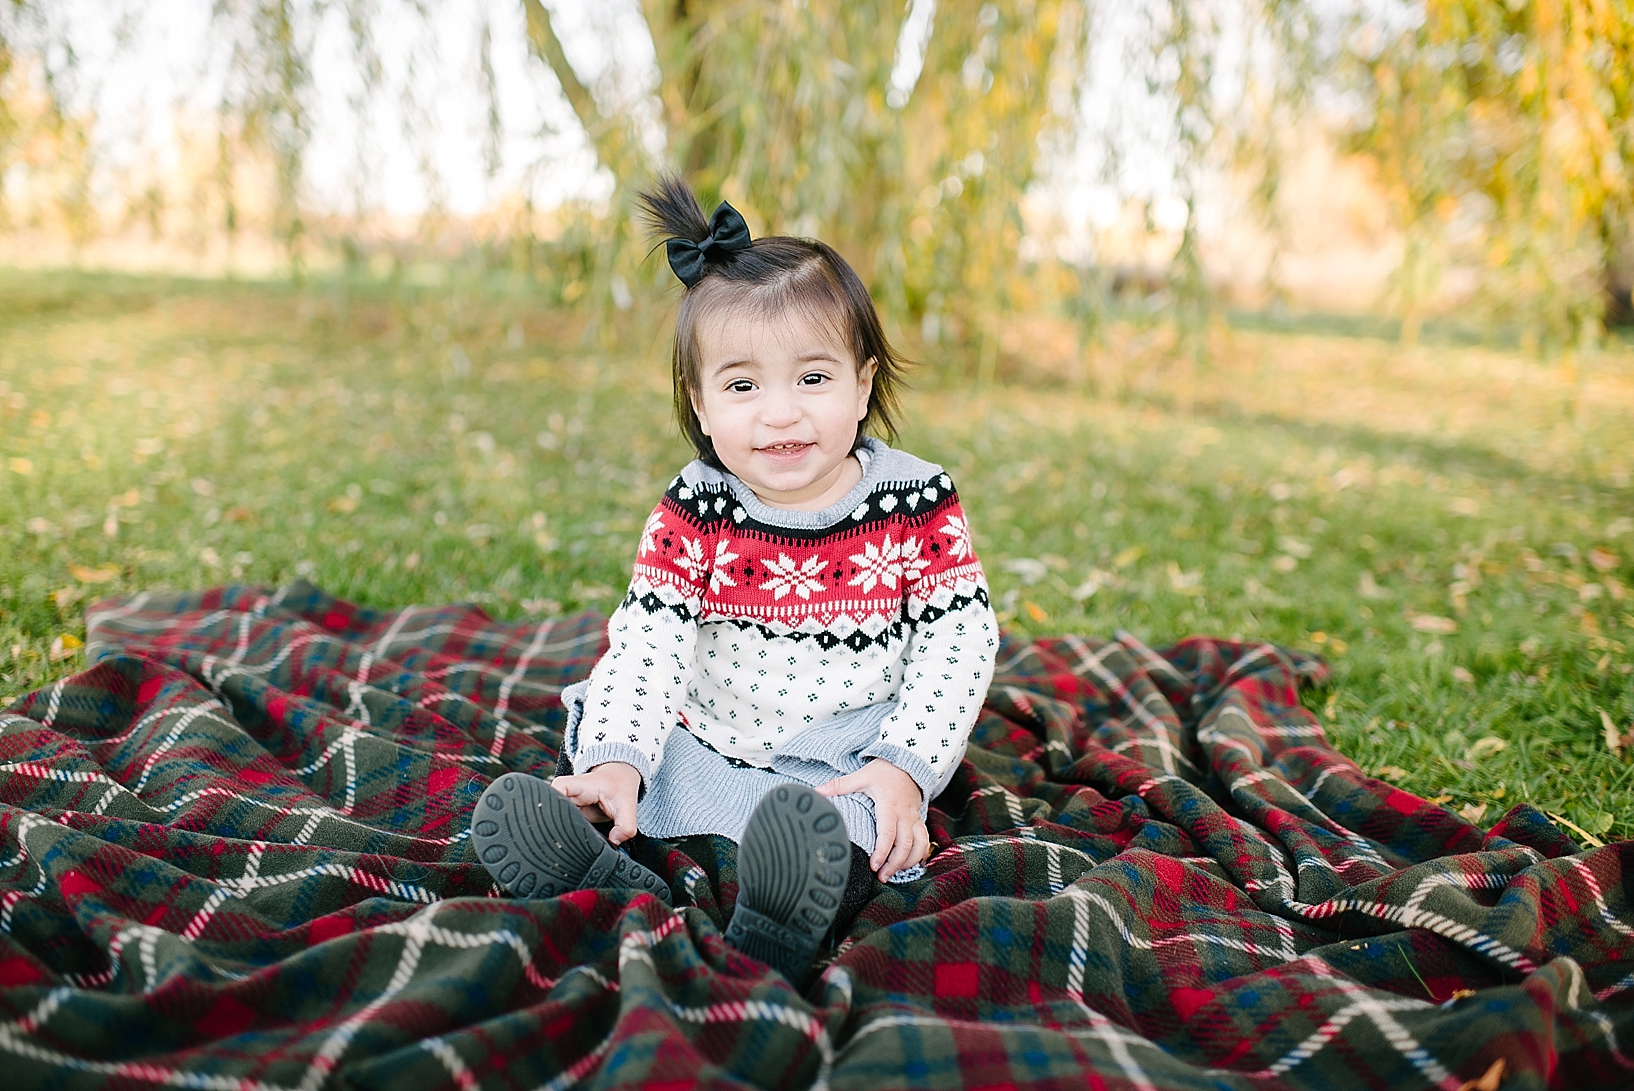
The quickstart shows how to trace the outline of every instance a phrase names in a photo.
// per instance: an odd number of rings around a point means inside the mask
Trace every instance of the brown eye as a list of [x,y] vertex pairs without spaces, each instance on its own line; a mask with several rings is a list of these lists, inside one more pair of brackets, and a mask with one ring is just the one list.
[[820,373],[808,373],[799,380],[801,385],[818,385],[826,381],[827,376]]
[[727,389],[732,392],[739,393],[750,393],[754,388],[753,383],[748,380],[737,380],[729,384]]

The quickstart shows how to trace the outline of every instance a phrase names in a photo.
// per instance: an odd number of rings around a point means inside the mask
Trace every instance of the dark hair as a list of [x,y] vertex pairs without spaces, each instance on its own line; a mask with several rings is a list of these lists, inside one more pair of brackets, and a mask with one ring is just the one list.
[[[700,368],[699,323],[704,316],[726,309],[744,308],[764,315],[795,307],[833,326],[862,369],[870,360],[876,365],[866,414],[860,423],[853,449],[861,445],[863,434],[871,432],[893,441],[903,360],[889,345],[871,296],[853,269],[835,250],[820,241],[784,236],[769,236],[753,240],[749,247],[724,253],[711,251],[703,276],[684,291],[677,313],[673,355],[674,404],[680,429],[704,461],[722,469],[710,437],[703,432],[694,407]],[[638,196],[648,225],[657,236],[703,242],[711,229],[691,189],[677,177],[667,175]]]

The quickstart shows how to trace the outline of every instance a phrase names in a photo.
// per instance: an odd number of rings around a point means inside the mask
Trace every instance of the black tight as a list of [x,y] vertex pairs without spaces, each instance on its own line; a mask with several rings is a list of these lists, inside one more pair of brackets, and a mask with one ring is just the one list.
[[[868,854],[853,842],[847,882],[832,928],[832,934],[836,941],[849,933],[858,915],[876,895],[880,884],[870,865]],[[733,844],[726,839],[712,835],[697,835],[676,839],[672,844],[701,866],[719,898],[723,850]],[[658,848],[661,843],[651,842],[652,848]],[[657,857],[662,858],[661,850]]]

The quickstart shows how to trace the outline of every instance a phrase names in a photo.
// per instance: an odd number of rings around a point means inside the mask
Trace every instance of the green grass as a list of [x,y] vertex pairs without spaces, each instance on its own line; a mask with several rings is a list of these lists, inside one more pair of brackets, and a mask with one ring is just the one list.
[[[1072,386],[1045,360],[1009,361],[1009,384],[977,391],[957,381],[957,368],[922,367],[908,401],[904,445],[956,474],[1005,624],[1027,633],[1131,631],[1155,644],[1193,633],[1237,634],[1311,648],[1331,658],[1335,683],[1310,698],[1345,753],[1404,787],[1491,819],[1525,799],[1604,837],[1634,835],[1634,784],[1627,759],[1634,711],[1634,356],[1620,349],[1577,376],[1480,347],[1432,346],[1409,352],[1366,338],[1243,329],[1217,331],[1213,363],[1196,377],[1175,370],[1156,331],[1119,326]],[[664,308],[639,306],[598,338],[575,312],[545,310],[518,289],[475,283],[430,289],[230,284],[0,272],[0,696],[7,699],[81,666],[82,610],[95,597],[145,587],[311,578],[330,591],[378,605],[475,599],[500,617],[612,605],[623,587],[642,519],[687,455],[669,419]],[[1609,749],[1602,711],[1622,737]]]

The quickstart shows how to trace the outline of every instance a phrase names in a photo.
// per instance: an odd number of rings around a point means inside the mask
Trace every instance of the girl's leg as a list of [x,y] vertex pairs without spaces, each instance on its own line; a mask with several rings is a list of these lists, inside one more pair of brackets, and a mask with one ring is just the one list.
[[473,815],[472,841],[478,857],[502,888],[515,896],[549,898],[580,889],[625,888],[650,893],[668,905],[673,901],[668,885],[656,874],[613,847],[571,803],[540,778],[508,772],[492,783],[480,797]]
[[853,842],[848,879],[833,923],[833,937],[836,944],[851,931],[860,913],[875,896],[881,884],[871,867],[869,854]]

